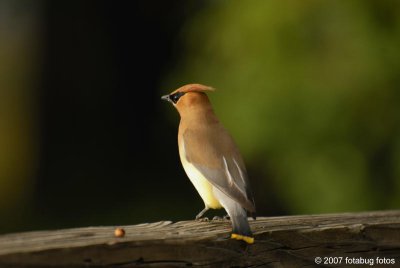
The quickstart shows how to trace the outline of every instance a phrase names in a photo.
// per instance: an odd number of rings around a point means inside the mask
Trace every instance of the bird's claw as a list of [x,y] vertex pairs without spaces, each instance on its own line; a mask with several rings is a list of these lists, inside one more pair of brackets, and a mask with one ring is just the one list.
[[202,222],[208,222],[209,220],[209,218],[207,217],[199,217],[197,218],[196,216],[196,220]]
[[218,216],[215,216],[211,219],[214,221],[220,221],[225,220],[223,218]]

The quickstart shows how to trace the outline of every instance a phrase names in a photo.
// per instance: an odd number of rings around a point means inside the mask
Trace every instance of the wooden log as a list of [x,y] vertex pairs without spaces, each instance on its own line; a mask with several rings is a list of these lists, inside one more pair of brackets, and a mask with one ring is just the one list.
[[[166,221],[127,226],[119,226],[125,230],[124,237],[115,237],[114,232],[116,226],[104,227],[93,227],[8,234],[0,236],[0,267],[156,267],[186,267],[190,266],[213,267],[314,267],[321,257],[321,267],[355,267],[354,261],[373,259],[375,268],[381,262],[393,262],[380,267],[400,267],[400,211],[391,211],[276,217],[263,217],[250,221],[251,227],[255,235],[255,244],[249,245],[243,242],[229,239],[231,228],[230,221],[212,221],[208,222],[190,221],[172,222]],[[336,262],[335,265],[324,264],[325,261]],[[327,257],[341,257],[340,264],[338,259]]]

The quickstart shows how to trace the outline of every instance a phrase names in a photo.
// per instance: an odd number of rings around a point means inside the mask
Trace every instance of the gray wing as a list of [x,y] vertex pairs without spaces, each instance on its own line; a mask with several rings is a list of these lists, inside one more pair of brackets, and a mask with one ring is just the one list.
[[202,133],[191,131],[186,131],[183,135],[183,145],[187,160],[195,166],[211,184],[236,201],[249,212],[254,213],[255,209],[254,200],[251,192],[246,170],[242,159],[232,139],[226,131],[221,128],[216,131],[204,130],[208,133]]

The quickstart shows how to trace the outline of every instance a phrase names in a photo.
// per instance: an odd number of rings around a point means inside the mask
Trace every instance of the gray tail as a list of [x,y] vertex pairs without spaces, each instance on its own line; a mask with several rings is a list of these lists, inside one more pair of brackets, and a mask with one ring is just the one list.
[[236,201],[215,187],[214,189],[214,193],[220,202],[227,212],[231,220],[233,233],[234,234],[240,235],[248,237],[252,237],[252,234],[247,217],[247,213],[245,209]]
[[232,223],[232,232],[236,234],[252,237],[252,232],[251,232],[247,217],[246,215],[232,215],[234,216],[230,216]]

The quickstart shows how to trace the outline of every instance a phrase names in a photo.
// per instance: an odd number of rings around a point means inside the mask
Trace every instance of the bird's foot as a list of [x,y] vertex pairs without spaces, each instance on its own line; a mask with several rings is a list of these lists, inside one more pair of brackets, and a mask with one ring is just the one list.
[[214,216],[212,219],[212,221],[229,221],[230,219],[231,218],[227,215],[226,215],[222,217],[218,216]]
[[223,218],[218,216],[214,216],[212,219],[212,221],[223,221],[224,219]]
[[210,221],[208,217],[196,217],[196,220],[200,222],[209,222]]

